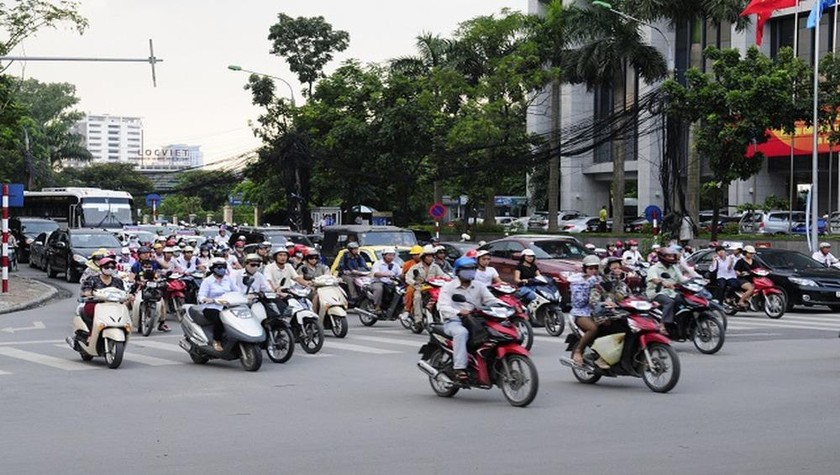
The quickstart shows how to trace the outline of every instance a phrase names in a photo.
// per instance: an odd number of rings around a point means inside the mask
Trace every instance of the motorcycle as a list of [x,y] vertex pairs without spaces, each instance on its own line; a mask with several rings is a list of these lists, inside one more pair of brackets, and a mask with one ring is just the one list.
[[185,303],[186,289],[186,285],[183,279],[183,274],[173,272],[168,275],[166,279],[166,285],[164,288],[164,301],[167,309],[175,314],[179,322],[181,321],[183,313],[183,308]]
[[514,312],[510,319],[518,329],[520,337],[520,342],[528,351],[532,348],[534,337],[533,328],[529,320],[529,315],[522,305],[521,301],[515,296],[517,289],[513,286],[504,282],[493,284],[488,287],[492,294],[505,304],[514,309]]
[[309,295],[311,291],[308,287],[298,284],[282,290],[290,295],[287,301],[289,306],[289,311],[292,315],[291,322],[291,326],[296,342],[300,343],[301,347],[306,353],[313,354],[317,353],[322,347],[324,343],[324,329],[317,314],[312,309],[312,305],[309,299]]
[[[714,354],[722,348],[725,340],[725,329],[723,324],[714,313],[711,307],[711,302],[706,296],[708,292],[705,287],[708,281],[701,278],[695,278],[677,285],[677,289],[681,294],[683,302],[675,308],[674,321],[666,325],[669,336],[673,339],[679,341],[691,340],[699,351],[704,354]],[[653,309],[650,314],[661,322],[662,314],[659,309]],[[667,274],[662,275],[667,278]]]
[[213,325],[203,314],[204,305],[186,304],[184,315],[180,323],[185,336],[179,342],[179,346],[189,354],[195,364],[205,364],[212,359],[222,359],[228,361],[239,359],[245,371],[257,371],[261,366],[263,357],[259,347],[267,338],[261,323],[249,307],[247,298],[239,292],[229,292],[216,299],[214,303],[222,306],[220,313],[221,322],[224,326],[224,333],[221,343],[224,349],[218,353],[211,344],[213,337]]
[[112,287],[94,290],[92,297],[80,300],[84,302],[96,302],[91,330],[78,313],[73,320],[74,336],[67,336],[66,341],[74,351],[79,352],[82,360],[88,361],[97,356],[104,356],[107,366],[112,369],[117,369],[121,364],[131,328],[131,323],[128,309],[125,303],[129,294],[125,291]]
[[311,281],[314,288],[316,297],[313,301],[313,310],[318,316],[323,327],[330,329],[336,338],[344,338],[347,334],[348,330],[347,315],[348,311],[347,306],[348,305],[346,296],[339,283],[340,280],[331,275],[323,275],[315,278]]
[[557,287],[544,276],[540,276],[530,280],[526,285],[535,291],[535,298],[525,306],[535,326],[544,326],[548,334],[552,336],[560,336],[563,332],[565,328],[565,322],[563,313],[560,306],[561,296]]
[[411,322],[410,329],[413,333],[418,334],[429,327],[433,323],[442,323],[437,307],[437,302],[442,286],[451,281],[451,277],[445,276],[438,276],[430,279],[423,283],[420,288],[422,302],[421,317],[420,322],[414,321]]
[[153,272],[149,271],[147,275],[144,276],[144,280],[136,284],[137,291],[135,301],[132,307],[132,322],[137,331],[147,337],[150,335],[160,315],[162,315],[164,310],[163,303],[163,295],[166,284],[166,279],[156,279]]
[[372,326],[379,320],[391,321],[399,319],[405,328],[410,329],[411,323],[400,317],[403,309],[403,299],[407,288],[398,279],[393,279],[391,282],[385,283],[381,306],[383,310],[381,314],[377,314],[373,312],[360,312],[359,316],[361,323],[365,326]]
[[[676,386],[680,375],[680,362],[667,337],[659,333],[659,323],[648,314],[655,304],[633,296],[619,303],[619,309],[615,310],[609,315],[597,318],[596,322],[600,321],[598,333],[599,337],[583,353],[584,364],[578,366],[571,357],[560,357],[560,363],[571,368],[574,376],[581,383],[594,384],[604,376],[610,377],[625,376],[641,377],[650,390],[664,394]],[[568,315],[568,321],[570,332],[566,339],[567,351],[572,352],[582,336],[581,329],[574,323],[574,317]],[[604,367],[599,366],[595,361],[600,361]]]
[[[769,318],[778,319],[784,315],[787,304],[783,293],[773,282],[769,277],[770,273],[768,270],[762,268],[752,269],[754,292],[749,301],[750,311],[759,312],[763,311]],[[742,289],[738,289],[725,297],[723,302],[724,312],[730,316],[735,315],[739,311],[738,303],[745,291]]]
[[181,277],[185,284],[185,292],[184,303],[196,304],[198,291],[206,273],[201,271],[196,271],[190,274]]
[[269,359],[275,363],[284,363],[290,359],[294,352],[295,337],[287,318],[289,314],[281,313],[277,304],[277,295],[273,293],[258,293],[254,295],[255,300],[251,304],[251,310],[266,331],[266,338],[260,346],[265,349]]
[[[433,391],[440,397],[453,397],[461,388],[468,389],[475,388],[490,389],[495,385],[499,387],[510,404],[517,407],[524,407],[531,403],[537,395],[539,381],[536,367],[530,358],[527,350],[521,346],[519,333],[516,327],[509,320],[515,310],[506,306],[495,306],[476,309],[473,314],[477,324],[486,329],[486,338],[476,339],[477,333],[475,326],[470,332],[470,340],[468,344],[469,362],[467,370],[468,380],[464,383],[456,381],[453,366],[453,339],[445,333],[443,324],[433,322],[429,327],[430,340],[419,351],[422,357],[417,364],[419,369],[428,376]],[[461,302],[467,301],[462,294],[455,294],[452,301]]]

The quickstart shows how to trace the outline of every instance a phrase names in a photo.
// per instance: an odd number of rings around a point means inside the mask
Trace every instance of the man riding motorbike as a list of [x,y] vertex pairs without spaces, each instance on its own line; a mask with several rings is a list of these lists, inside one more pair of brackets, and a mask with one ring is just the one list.
[[234,244],[234,249],[232,255],[236,258],[238,263],[240,267],[244,266],[246,257],[244,249],[246,242],[245,236],[239,236],[237,240]]
[[735,257],[727,254],[726,249],[722,246],[715,247],[715,255],[708,271],[716,273],[717,294],[716,297],[719,303],[723,303],[729,289],[736,290],[740,287],[737,277],[737,274],[734,268],[736,261]]
[[191,274],[197,271],[206,269],[199,259],[200,258],[194,256],[194,249],[190,246],[188,246],[183,249],[183,255],[176,259],[178,268],[179,267],[187,274]]
[[305,253],[303,263],[297,270],[298,274],[302,276],[307,282],[323,275],[330,275],[330,268],[320,262],[320,255],[318,250],[314,248],[308,248]]
[[812,256],[813,259],[818,261],[826,267],[835,267],[840,266],[840,262],[831,252],[831,244],[827,242],[821,242],[819,245],[819,250],[813,253]]
[[[474,258],[462,257],[455,261],[454,270],[457,278],[444,284],[439,295],[437,306],[444,323],[444,331],[453,338],[453,366],[456,378],[460,381],[466,381],[468,377],[466,370],[468,362],[467,346],[469,333],[462,323],[462,317],[469,315],[475,308],[488,305],[501,304],[501,301],[492,295],[486,286],[474,282],[477,264]],[[466,297],[466,302],[453,302],[453,296],[457,293]]]
[[271,256],[269,255],[269,251],[271,248],[271,243],[267,241],[264,241],[257,246],[257,254],[262,258],[263,262],[263,267],[261,267],[260,272],[263,272],[265,266],[271,263]]
[[354,285],[355,272],[367,272],[368,270],[366,261],[360,253],[360,247],[358,243],[350,241],[347,245],[347,250],[342,257],[339,266],[339,275],[346,285],[350,296],[349,303],[353,306],[358,300],[358,291]]
[[676,306],[683,298],[674,288],[685,279],[679,267],[678,251],[672,247],[659,248],[658,257],[658,262],[649,269],[647,276],[647,287],[646,294],[647,298],[662,304],[662,332],[667,334],[664,327],[674,321]]
[[[243,261],[244,265],[243,269],[234,272],[232,276],[240,292],[246,295],[250,293],[263,292],[272,292],[273,290],[269,284],[267,279],[263,274],[258,271],[262,263],[262,258],[256,254],[248,254]],[[250,283],[245,283],[246,276],[250,279]]]
[[446,247],[439,245],[435,247],[435,262],[445,273],[450,274],[453,272],[453,267],[446,258]]
[[386,285],[393,285],[394,279],[399,279],[400,275],[400,268],[394,261],[397,251],[393,248],[386,248],[381,251],[382,259],[374,263],[371,270],[373,274],[374,279],[372,283],[373,301],[375,307],[375,311],[378,315],[382,313],[381,305]]
[[286,248],[282,247],[276,249],[273,253],[274,262],[265,267],[264,274],[271,288],[282,297],[287,296],[282,290],[292,286],[296,282],[305,285],[310,285],[304,278],[300,276],[290,263],[288,263],[289,254]]
[[490,260],[490,252],[486,250],[477,251],[475,258],[477,259],[477,269],[475,279],[477,283],[487,286],[501,282],[502,282],[496,269],[489,266]]
[[[411,259],[407,260],[403,265],[401,272],[404,282],[410,269],[421,261],[423,251],[423,247],[419,245],[414,245],[409,252]],[[404,298],[404,314],[412,313],[414,288],[410,286],[407,286]]]
[[413,291],[411,312],[416,323],[422,322],[422,296],[420,290],[421,285],[426,281],[434,277],[442,276],[446,275],[439,266],[434,263],[435,248],[431,245],[425,245],[422,249],[422,254],[420,262],[411,267],[409,271],[405,276],[406,283]]
[[629,249],[623,252],[621,257],[624,264],[630,266],[634,267],[638,265],[642,262],[644,262],[644,258],[638,250],[638,242],[632,239],[628,241]]
[[224,351],[221,342],[224,332],[224,328],[221,318],[220,313],[222,306],[215,303],[215,299],[229,292],[235,292],[239,291],[238,287],[231,277],[227,275],[227,262],[222,258],[213,258],[210,265],[211,274],[203,280],[198,292],[198,302],[205,305],[203,311],[204,317],[213,324],[213,340],[212,345],[214,350],[218,352]]

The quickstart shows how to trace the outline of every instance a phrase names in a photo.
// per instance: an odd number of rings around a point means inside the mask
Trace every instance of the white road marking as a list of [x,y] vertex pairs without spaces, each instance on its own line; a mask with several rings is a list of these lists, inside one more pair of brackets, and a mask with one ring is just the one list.
[[727,338],[732,337],[744,337],[765,336],[774,336],[783,335],[780,333],[735,333],[727,332],[726,335]]
[[[125,352],[124,357],[126,361],[136,362],[151,366],[161,366],[183,364],[185,363],[182,362],[171,360],[143,355],[131,352]],[[54,345],[58,347],[65,347],[68,345]]]
[[555,337],[548,335],[534,335],[535,341],[541,341],[557,343],[562,344],[566,344],[565,337],[561,336],[559,337]]
[[325,343],[324,346],[331,349],[335,348],[336,349],[373,354],[397,354],[401,352],[358,345],[330,341]]
[[185,354],[185,350],[180,347],[179,345],[160,342],[152,340],[135,338],[137,339],[132,340],[131,345],[139,347],[151,348],[158,349]]
[[418,341],[413,341],[379,337],[371,336],[358,336],[354,335],[350,336],[351,340],[360,340],[376,342],[398,345],[408,346],[412,347],[417,348],[423,344]]
[[74,362],[63,359],[31,352],[14,348],[0,348],[0,355],[2,355],[51,367],[68,371],[74,371],[95,369],[94,367],[81,362]]
[[[303,352],[304,353],[300,353],[302,357],[311,358],[331,357],[335,356],[335,355],[327,353],[321,353],[321,352],[314,354],[310,354]],[[298,356],[294,356],[295,359]]]
[[781,328],[786,328],[802,330],[825,331],[831,331],[835,332],[840,330],[840,325],[834,326],[821,326],[809,324],[786,323],[782,321],[767,321],[765,320],[757,321],[732,320],[731,318],[728,322],[728,328],[737,329],[755,329],[762,328],[766,329]]
[[51,344],[62,343],[65,341],[63,340],[25,340],[23,341],[16,341],[0,342],[0,346],[20,345],[39,344]]
[[0,370],[0,376],[4,375],[8,375],[13,374],[13,373]]

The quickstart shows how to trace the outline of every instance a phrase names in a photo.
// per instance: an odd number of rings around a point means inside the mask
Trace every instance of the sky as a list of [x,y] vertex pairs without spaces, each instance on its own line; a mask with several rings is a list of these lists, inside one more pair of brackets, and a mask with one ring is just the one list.
[[[249,92],[243,89],[249,74],[227,70],[229,64],[284,78],[294,87],[298,103],[302,102],[301,87],[282,58],[269,54],[268,30],[281,12],[294,17],[322,16],[337,29],[349,31],[351,45],[326,68],[328,73],[346,59],[356,58],[364,63],[383,62],[393,58],[413,54],[416,35],[426,32],[448,35],[463,21],[479,15],[498,13],[503,8],[526,10],[528,0],[427,0],[421,1],[327,0],[80,0],[80,12],[91,23],[82,36],[63,25],[54,30],[44,30],[18,47],[12,54],[33,56],[116,57],[148,58],[148,40],[153,38],[155,55],[164,61],[157,65],[157,88],[152,87],[151,72],[148,63],[78,63],[16,62],[7,73],[48,82],[68,82],[74,84],[81,100],[77,109],[85,113],[133,116],[143,119],[145,149],[155,149],[168,144],[183,143],[202,146],[206,163],[220,163],[260,146],[249,125],[259,114],[259,109],[252,105]],[[287,93],[287,86],[278,83],[278,94]]]

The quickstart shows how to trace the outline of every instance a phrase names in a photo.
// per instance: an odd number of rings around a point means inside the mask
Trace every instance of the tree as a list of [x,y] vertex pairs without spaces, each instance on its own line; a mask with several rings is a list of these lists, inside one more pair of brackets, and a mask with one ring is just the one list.
[[241,181],[241,177],[232,172],[223,170],[192,170],[180,174],[174,190],[175,194],[185,197],[197,197],[200,210],[213,211],[219,211],[227,201],[235,186]]
[[[0,54],[6,55],[25,39],[33,35],[43,28],[54,28],[61,23],[67,23],[81,34],[88,25],[87,20],[78,12],[79,2],[64,0],[15,0],[10,6],[0,2],[0,29],[6,33],[6,39],[0,42]],[[1,73],[9,66],[7,65],[0,70]]]
[[154,190],[154,184],[145,176],[136,172],[133,164],[119,163],[96,163],[80,168],[66,168],[58,175],[59,183],[65,186],[73,186],[92,187],[125,191],[130,193],[137,202]]
[[[749,155],[750,145],[768,141],[767,129],[781,129],[792,133],[796,121],[806,115],[807,87],[798,80],[808,75],[808,67],[799,59],[794,57],[791,48],[782,48],[775,59],[769,59],[753,46],[742,59],[738,50],[720,50],[709,46],[704,55],[712,61],[711,72],[704,73],[693,67],[686,74],[686,86],[672,80],[666,81],[662,88],[669,94],[668,109],[678,118],[697,123],[695,145],[699,153],[708,158],[714,181],[718,188],[723,188],[735,180],[746,180],[760,171],[763,155],[759,150]],[[715,202],[713,222],[719,222],[719,203]],[[712,240],[717,237],[717,229],[712,226]],[[719,200],[720,194],[714,194]]]
[[308,85],[307,95],[311,96],[314,84],[317,80],[323,77],[323,67],[332,60],[334,53],[344,51],[349,45],[349,33],[341,30],[334,31],[330,23],[326,22],[322,16],[308,18],[304,17],[293,18],[281,12],[278,16],[278,22],[271,26],[268,38],[272,43],[271,53],[283,57],[289,65],[291,71],[296,73],[300,82]]

